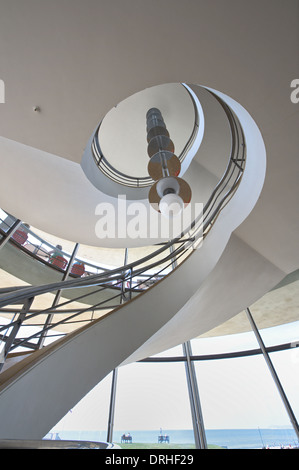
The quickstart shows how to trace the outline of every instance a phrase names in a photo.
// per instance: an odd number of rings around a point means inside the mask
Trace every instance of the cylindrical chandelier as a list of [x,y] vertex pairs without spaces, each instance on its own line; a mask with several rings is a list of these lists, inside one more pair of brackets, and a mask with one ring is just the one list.
[[187,182],[178,177],[181,169],[181,164],[179,159],[174,153],[174,145],[170,137],[159,108],[150,108],[146,114],[147,128],[148,155],[150,159],[148,166],[148,172],[150,176],[155,182],[149,192],[149,202],[155,209],[168,217],[178,216],[184,208],[188,205],[191,200],[191,189]]

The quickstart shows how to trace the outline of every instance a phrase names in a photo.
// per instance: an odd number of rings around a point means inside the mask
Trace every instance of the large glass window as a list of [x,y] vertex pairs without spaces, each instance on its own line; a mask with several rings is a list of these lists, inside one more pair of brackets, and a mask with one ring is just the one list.
[[169,436],[169,442],[163,443],[169,448],[194,448],[194,437],[192,429],[192,423],[184,363],[137,363],[120,368],[118,374],[118,382],[115,415],[114,441],[121,443],[121,435],[130,433],[133,442],[130,446],[154,448],[162,436]]
[[[253,356],[225,359],[201,361],[196,361],[195,365],[200,393],[208,442],[232,448],[259,448],[265,446],[278,446],[298,443],[298,439],[291,424],[286,410],[263,356],[259,354]],[[271,353],[270,357],[295,415],[299,416],[299,403],[298,396],[299,376],[298,372],[299,362],[299,349],[289,350]],[[198,339],[191,342],[193,353],[201,355],[250,350],[259,348],[253,332],[249,332],[230,336]],[[299,321],[294,323],[266,329],[260,332],[264,342],[267,347],[293,342],[293,346],[297,346],[299,335]]]
[[[255,335],[251,332],[221,337],[192,339],[191,344],[193,356],[200,356],[198,360],[193,361],[195,368],[206,436],[209,447],[217,446],[231,448],[260,448],[264,446],[298,445],[298,439],[291,425],[288,415],[263,356],[259,354],[222,359],[208,359],[207,356],[214,354],[259,349]],[[189,397],[182,346],[180,345],[155,356],[160,362],[139,362],[118,368],[113,441],[125,448],[191,448],[195,446]],[[106,442],[111,388],[111,374],[96,387],[53,428],[52,432],[58,432],[63,439],[99,440]],[[267,347],[292,342],[293,348],[288,350],[270,353],[270,357],[295,415],[299,418],[299,400],[298,396],[299,380],[299,348],[297,348],[299,335],[299,321],[291,324],[260,331]],[[122,443],[122,435],[128,436],[132,439]],[[166,442],[158,443],[159,438],[164,441],[166,435]],[[206,356],[204,360],[199,359],[202,354]]]
[[274,366],[289,402],[292,408],[293,412],[297,418],[297,421],[299,421],[299,399],[298,395],[299,385],[299,348],[295,346],[298,342],[294,343],[294,344],[294,348],[288,350],[271,353],[270,356],[272,362]]
[[47,438],[54,439],[58,438],[66,440],[81,440],[101,442],[106,442],[107,438],[107,426],[109,410],[112,373],[110,374],[95,387],[72,409],[54,426],[47,436]]
[[[295,437],[290,426],[288,417],[263,357],[259,356],[246,357],[203,362],[196,362],[195,366],[198,380],[208,444],[215,444],[230,448],[260,448],[264,445],[271,446],[280,443],[288,444],[291,439],[292,443]],[[285,427],[289,432],[285,435]]]

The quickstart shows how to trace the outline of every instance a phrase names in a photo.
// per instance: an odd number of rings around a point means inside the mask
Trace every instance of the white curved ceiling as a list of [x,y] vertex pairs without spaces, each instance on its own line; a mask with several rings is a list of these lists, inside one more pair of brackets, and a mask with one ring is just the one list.
[[170,83],[148,88],[137,93],[118,104],[107,113],[102,122],[99,132],[99,142],[104,156],[113,167],[124,174],[137,177],[148,177],[147,167],[149,159],[147,149],[146,112],[153,107],[159,107],[175,148],[175,154],[179,156],[192,134],[195,121],[195,112],[193,103],[185,87],[178,83]]
[[[91,171],[92,177],[95,171],[103,179],[95,187],[89,179],[91,173],[84,175],[83,165],[0,136],[0,158],[2,162],[2,171],[0,175],[0,189],[1,205],[5,210],[33,226],[63,239],[94,246],[119,247],[148,246],[166,239],[153,235],[155,227],[163,229],[169,223],[163,219],[154,220],[150,212],[156,212],[150,206],[147,199],[148,188],[136,199],[142,199],[142,207],[137,208],[132,205],[129,196],[123,204],[116,196],[123,195],[124,187],[120,185],[112,190],[112,195],[107,195],[106,188],[102,185],[107,183],[107,177],[102,175],[95,164]],[[204,137],[198,153],[183,177],[192,185],[192,202],[193,216],[200,210],[195,207],[195,203],[205,203],[225,170],[231,151],[231,136],[227,118],[222,107],[214,97],[200,87],[193,87],[203,102],[205,118],[210,126],[206,129],[201,121],[200,125],[204,128]],[[184,146],[194,126],[194,106],[186,90],[180,84],[168,85],[159,87],[159,93],[153,91],[146,93],[147,103],[157,104],[159,98],[167,111],[173,128],[179,127],[180,120],[174,110],[184,102],[184,125],[178,137],[178,144]],[[128,227],[138,209],[142,214],[143,229],[147,225],[141,238],[119,235],[121,226]],[[163,96],[170,92],[171,97],[178,96],[178,102],[170,107],[168,97]],[[144,112],[133,113],[134,119],[142,119],[142,128],[144,124]],[[13,185],[7,175],[18,175],[17,186]],[[179,226],[175,233],[180,233],[189,223],[185,219],[183,227]],[[84,157],[94,163],[93,156],[89,150]],[[146,135],[139,146],[146,151]],[[111,130],[104,129],[104,143]],[[115,233],[110,234],[110,228],[104,227],[106,221]],[[134,166],[134,158],[129,156],[128,161]],[[119,129],[119,139],[123,137],[123,130]],[[145,168],[149,158],[145,156]],[[127,158],[125,151],[120,157]],[[141,107],[145,107],[142,99]],[[147,219],[152,220],[150,226]],[[105,236],[108,231],[110,236]]]
[[[258,251],[288,272],[297,268],[299,259],[297,247],[299,224],[297,213],[298,189],[299,106],[290,101],[290,82],[299,75],[298,39],[298,0],[268,0],[238,0],[188,1],[171,0],[144,2],[137,0],[114,0],[110,2],[95,0],[54,0],[42,2],[35,0],[10,0],[1,3],[0,28],[0,77],[5,83],[5,104],[0,104],[0,135],[75,162],[79,163],[91,132],[110,109],[122,100],[146,88],[165,83],[199,83],[221,91],[235,99],[247,109],[259,126],[265,139],[268,161],[267,176],[263,192],[256,208],[237,231],[238,235]],[[14,185],[21,176],[17,172],[9,178]],[[41,112],[32,111],[35,105],[40,106]]]
[[[249,112],[261,130],[267,150],[267,171],[265,184],[260,199],[250,215],[236,231],[237,235],[259,253],[287,273],[296,269],[299,263],[298,244],[299,223],[297,205],[299,198],[298,181],[299,105],[290,102],[291,81],[299,76],[298,35],[298,0],[239,0],[187,1],[173,0],[142,2],[138,0],[114,0],[109,2],[102,0],[52,0],[41,2],[37,0],[12,0],[2,2],[0,20],[0,77],[5,83],[5,104],[0,104],[0,136],[69,161],[79,164],[90,134],[102,118],[119,102],[144,89],[165,83],[178,83],[201,84],[223,92],[242,104]],[[16,185],[22,180],[22,172],[17,166],[12,174],[6,175],[9,184]],[[55,202],[57,182],[53,180],[51,197]],[[1,171],[5,168],[3,160],[10,156],[3,154],[0,161]],[[42,189],[44,180],[36,178],[35,184]],[[34,106],[40,106],[40,112],[33,111]],[[59,209],[61,220],[64,213]],[[4,200],[1,194],[0,207]],[[25,204],[20,199],[19,206]]]

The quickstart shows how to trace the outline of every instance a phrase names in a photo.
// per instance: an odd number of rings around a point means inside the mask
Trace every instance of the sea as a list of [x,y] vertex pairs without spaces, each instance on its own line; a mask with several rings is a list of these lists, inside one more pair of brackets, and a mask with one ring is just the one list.
[[[258,428],[256,429],[211,429],[206,430],[206,436],[208,445],[215,445],[229,449],[260,449],[269,447],[298,446],[298,440],[295,432],[292,428],[282,429],[264,429]],[[71,431],[64,430],[55,432],[56,436],[50,435],[45,436],[46,439],[57,437],[63,440],[74,440],[104,442],[106,441],[106,431]],[[161,431],[159,430],[127,430],[119,431],[115,430],[113,436],[113,442],[120,443],[122,434],[130,434],[134,443],[158,443],[158,437]],[[171,449],[171,444],[194,444],[194,439],[193,430],[163,430],[161,434],[169,436],[169,446]]]

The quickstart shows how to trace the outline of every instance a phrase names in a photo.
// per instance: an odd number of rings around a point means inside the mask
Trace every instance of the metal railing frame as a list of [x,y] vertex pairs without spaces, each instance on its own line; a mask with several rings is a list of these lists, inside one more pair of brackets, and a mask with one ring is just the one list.
[[[101,172],[110,179],[115,182],[122,185],[135,188],[142,188],[151,186],[154,182],[152,178],[148,176],[144,177],[134,177],[123,173],[113,167],[104,155],[99,140],[99,134],[102,123],[101,121],[95,132],[91,146],[92,154],[95,162]],[[178,156],[180,162],[183,162],[195,140],[199,129],[199,116],[194,99],[188,88],[185,88],[189,95],[193,105],[194,111],[194,125],[190,136],[182,151]]]
[[[46,293],[62,292],[67,289],[76,289],[87,287],[93,288],[91,292],[82,294],[70,300],[61,302],[46,309],[33,311],[29,309],[25,315],[18,314],[17,319],[0,327],[0,337],[4,343],[9,343],[11,347],[5,349],[5,358],[8,353],[21,346],[33,349],[40,347],[35,343],[31,343],[31,340],[45,335],[62,324],[79,322],[78,317],[84,313],[97,311],[105,308],[110,311],[132,298],[132,293],[142,292],[137,289],[144,281],[139,279],[142,275],[147,281],[161,279],[163,273],[176,269],[174,262],[177,266],[183,256],[191,254],[197,243],[201,243],[212,227],[221,211],[233,196],[240,183],[246,162],[246,148],[244,134],[238,119],[228,105],[215,95],[224,109],[231,127],[231,152],[225,172],[213,191],[203,210],[203,214],[199,214],[187,229],[174,239],[162,244],[155,252],[140,259],[117,268],[90,275],[84,278],[66,279],[53,283],[39,286],[4,288],[0,290],[0,309],[18,303],[26,304],[27,300]],[[88,307],[74,310],[69,316],[59,321],[52,321],[54,315],[60,314],[65,315],[67,311],[62,308],[73,302],[77,302],[90,295],[111,289],[113,295],[108,298]],[[11,337],[11,333],[16,325],[25,326],[25,322],[45,313],[49,314],[47,325],[42,324],[39,332],[24,338]],[[131,284],[137,280],[133,289]]]

